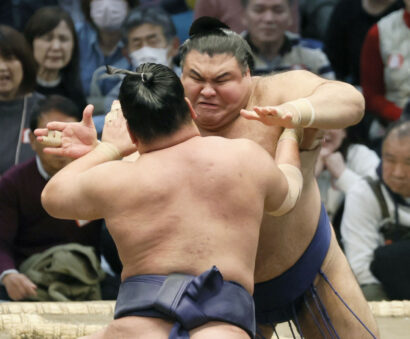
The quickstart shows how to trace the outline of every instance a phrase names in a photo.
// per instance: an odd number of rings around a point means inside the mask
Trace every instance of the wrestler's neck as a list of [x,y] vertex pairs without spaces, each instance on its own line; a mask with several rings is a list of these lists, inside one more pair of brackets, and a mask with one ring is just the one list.
[[180,144],[194,137],[200,136],[199,130],[192,122],[183,126],[176,132],[169,136],[157,138],[152,142],[145,144],[141,142],[138,142],[138,151],[141,155],[147,153],[164,149]]

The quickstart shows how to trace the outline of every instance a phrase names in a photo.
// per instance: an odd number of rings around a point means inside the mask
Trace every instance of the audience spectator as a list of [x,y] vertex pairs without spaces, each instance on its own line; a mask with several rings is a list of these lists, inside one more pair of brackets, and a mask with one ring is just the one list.
[[324,131],[323,142],[321,150],[316,165],[316,175],[322,199],[336,233],[337,239],[341,241],[340,230],[340,225],[343,212],[345,194],[359,182],[362,177],[375,173],[376,169],[380,162],[380,160],[376,152],[359,143],[355,138],[354,130],[350,127],[346,129],[332,129]]
[[33,106],[42,96],[33,92],[36,81],[36,64],[29,46],[23,35],[11,27],[0,25],[0,126],[2,126],[2,141],[0,145],[0,176],[13,165],[29,159],[34,153],[30,146],[28,135],[29,123]]
[[[39,103],[31,118],[30,125],[30,139],[31,145],[36,153],[35,157],[8,170],[0,180],[0,280],[2,284],[0,291],[0,299],[22,300],[36,294],[36,285],[26,276],[19,272],[21,264],[34,254],[42,253],[56,245],[75,243],[94,247],[98,253],[99,245],[99,234],[101,227],[101,220],[92,222],[55,219],[47,214],[43,208],[40,199],[41,193],[48,179],[68,163],[70,159],[43,153],[44,146],[37,141],[32,131],[38,127],[46,127],[47,122],[54,121],[74,122],[79,120],[80,112],[73,102],[61,96],[51,96]],[[90,224],[80,228],[77,223],[88,223]]]
[[330,18],[333,11],[334,7],[338,0],[299,0],[300,18],[300,33],[302,37],[314,39],[322,41],[324,40]]
[[[125,52],[127,58],[111,65],[120,68],[134,70],[141,64],[147,62],[152,62],[162,64],[171,67],[178,75],[181,71],[175,62],[175,58],[178,54],[179,40],[176,35],[176,30],[170,15],[161,8],[157,7],[148,7],[144,8],[133,8],[122,25],[122,34]],[[109,112],[113,100],[117,99],[121,82],[124,76],[120,75],[110,76],[106,73],[106,67],[104,66],[97,69],[94,73],[91,84],[89,102],[94,104],[96,115]]]
[[402,0],[340,0],[335,6],[333,12],[329,21],[324,44],[324,50],[328,57],[335,72],[337,79],[348,82],[356,86],[360,86],[360,55],[364,39],[370,27],[383,17],[390,13],[403,7]]
[[403,109],[410,97],[410,79],[409,75],[410,65],[410,0],[404,0],[405,8],[394,12],[383,18],[369,30],[363,45],[361,60],[361,82],[363,91],[366,101],[367,111],[375,115],[378,121],[385,125],[399,118]]
[[34,57],[38,66],[36,91],[47,96],[53,94],[58,94],[71,99],[82,109],[87,105],[82,91],[79,68],[79,53],[78,42],[75,29],[74,24],[69,14],[62,9],[56,6],[51,6],[38,9],[28,22],[25,29],[25,36],[32,48]]
[[[244,8],[247,4],[247,0],[227,0],[223,1],[213,0],[198,0],[195,2],[194,13],[194,20],[202,16],[206,16],[215,17],[230,27],[231,29],[239,34],[243,32],[246,28],[243,20]],[[290,0],[292,17],[292,21],[288,28],[288,30],[295,33],[299,32],[299,13],[298,0]]]
[[410,152],[410,120],[399,120],[391,125],[387,131],[382,146],[382,161],[377,170],[377,174],[359,182],[347,193],[344,213],[341,228],[342,238],[347,258],[368,300],[378,300],[386,298],[386,291],[388,297],[395,299],[408,299],[410,295]]
[[195,4],[195,0],[139,0],[139,8],[160,7],[170,14],[174,23],[176,30],[176,34],[180,41],[185,41],[189,36],[189,29],[192,23],[193,19],[193,8]]
[[290,0],[247,0],[243,2],[245,6],[244,16],[244,20],[247,30],[243,34],[254,52],[255,60],[254,74],[263,74],[274,72],[285,71],[295,69],[306,69],[312,72],[329,79],[334,79],[334,74],[331,69],[330,64],[325,54],[319,48],[314,48],[307,42],[303,40],[298,36],[287,31],[292,20],[290,5]]
[[94,71],[99,67],[108,64],[113,64],[124,58],[122,51],[123,49],[123,44],[121,40],[121,26],[127,15],[129,10],[135,5],[136,0],[82,0],[82,7],[83,13],[86,19],[84,23],[77,25],[77,34],[79,41],[81,78],[83,91],[87,98],[89,95],[91,79]]
[[[383,17],[404,6],[402,0],[340,0],[336,5],[329,22],[326,36],[324,49],[329,59],[336,74],[337,79],[348,82],[357,87],[360,87],[360,56],[363,43],[370,27]],[[360,123],[354,127],[356,133],[363,141],[366,145],[379,151],[378,141],[373,140],[378,132],[373,131],[369,134],[374,119],[371,114],[366,114]]]

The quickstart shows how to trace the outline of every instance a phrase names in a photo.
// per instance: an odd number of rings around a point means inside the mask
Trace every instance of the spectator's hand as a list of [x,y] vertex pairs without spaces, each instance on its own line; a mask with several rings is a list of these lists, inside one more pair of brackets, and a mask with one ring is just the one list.
[[56,147],[47,147],[43,149],[45,153],[53,154],[73,158],[78,158],[86,154],[92,150],[98,145],[97,134],[92,118],[92,114],[94,109],[93,105],[87,105],[83,112],[83,117],[81,122],[74,122],[70,123],[64,122],[49,122],[46,129],[36,129],[34,133],[39,141],[43,142],[43,136],[47,136],[49,131],[61,131],[61,145]]
[[326,167],[329,171],[334,179],[338,179],[346,168],[345,162],[341,153],[339,152],[334,152],[324,158],[324,162]]
[[106,115],[105,122],[102,135],[102,141],[110,143],[115,146],[123,157],[131,154],[137,151],[137,146],[133,143],[129,134],[126,121],[123,115],[119,101],[115,100],[111,107],[111,111]]
[[249,110],[241,109],[240,113],[242,117],[243,117],[249,120],[256,120],[261,122],[266,125],[270,125],[279,126],[287,128],[293,128],[295,127],[292,121],[293,116],[292,112],[289,111],[279,106],[268,106],[262,107],[254,106],[253,110]]
[[2,281],[6,289],[9,296],[12,300],[17,301],[24,299],[30,296],[34,296],[38,293],[36,291],[37,287],[28,277],[23,274],[19,273],[9,273],[3,277]]

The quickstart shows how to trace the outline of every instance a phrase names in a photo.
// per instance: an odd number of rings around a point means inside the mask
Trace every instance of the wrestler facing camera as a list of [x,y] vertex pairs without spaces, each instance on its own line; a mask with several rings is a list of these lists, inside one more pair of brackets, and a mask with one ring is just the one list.
[[[320,149],[321,129],[345,128],[360,121],[364,113],[364,100],[361,94],[348,84],[324,79],[304,70],[293,71],[262,77],[254,77],[249,73],[252,60],[250,48],[242,38],[228,29],[221,23],[210,18],[200,18],[191,26],[190,37],[181,47],[182,82],[187,96],[197,114],[195,121],[202,135],[217,135],[232,139],[245,138],[255,141],[263,147],[274,157],[282,127],[304,127],[304,136],[300,146],[304,184],[301,196],[295,207],[290,213],[278,218],[265,214],[262,223],[255,269],[255,287],[254,296],[257,321],[265,337],[270,338],[272,334],[272,325],[292,319],[304,337],[309,338],[335,337],[335,331],[342,338],[369,338],[378,336],[378,329],[369,307],[339,246],[320,200],[319,190],[313,173]],[[359,321],[337,296],[332,288],[337,291],[359,319]],[[328,315],[330,321],[324,321]]]
[[[175,73],[165,66],[156,64],[143,64],[137,68],[137,73],[115,69],[126,74],[120,89],[119,102],[114,102],[111,112],[107,115],[101,143],[96,142],[95,135],[87,140],[92,142],[87,152],[55,175],[46,186],[42,194],[43,205],[50,214],[59,218],[104,219],[117,247],[123,265],[122,282],[116,304],[114,320],[107,328],[91,337],[98,338],[187,338],[188,332],[192,339],[213,338],[249,338],[255,335],[254,303],[251,295],[254,287],[254,270],[260,226],[264,212],[281,215],[289,211],[295,204],[303,186],[298,147],[298,137],[293,129],[285,129],[276,151],[276,163],[268,153],[256,143],[247,139],[232,140],[215,136],[202,137],[192,119],[197,117],[188,100],[184,100],[184,88]],[[45,137],[46,130],[36,130],[39,140],[57,145],[61,133],[63,148],[46,148],[44,152],[74,155],[65,142],[77,138],[86,144],[87,128],[92,128],[92,108],[90,104],[84,111],[83,121],[77,124],[51,123],[46,126],[54,132]],[[137,150],[140,155],[136,161],[115,161]]]

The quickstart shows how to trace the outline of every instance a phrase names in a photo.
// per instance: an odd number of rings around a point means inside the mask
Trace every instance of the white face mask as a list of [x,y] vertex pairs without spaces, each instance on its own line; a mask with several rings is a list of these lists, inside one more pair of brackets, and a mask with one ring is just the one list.
[[131,60],[131,63],[134,69],[140,65],[148,62],[160,64],[167,66],[169,66],[167,55],[168,49],[166,48],[155,48],[146,46],[137,50],[132,52],[129,56]]
[[93,21],[98,28],[102,30],[119,30],[127,14],[128,10],[128,5],[126,1],[122,0],[93,0],[90,5],[90,15]]

